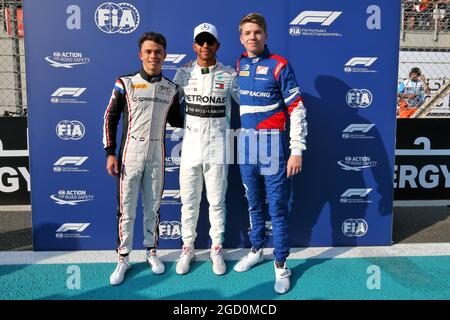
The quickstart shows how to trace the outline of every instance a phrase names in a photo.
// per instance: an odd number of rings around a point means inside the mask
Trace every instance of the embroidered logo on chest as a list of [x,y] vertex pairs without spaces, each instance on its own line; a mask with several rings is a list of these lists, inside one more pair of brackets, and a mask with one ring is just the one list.
[[256,74],[267,75],[269,68],[268,66],[257,66],[256,70]]

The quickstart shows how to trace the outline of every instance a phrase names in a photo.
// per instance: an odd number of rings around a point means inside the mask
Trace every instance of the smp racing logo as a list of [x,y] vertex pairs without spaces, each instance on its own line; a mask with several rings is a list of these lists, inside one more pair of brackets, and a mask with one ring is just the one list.
[[303,11],[294,18],[290,23],[289,34],[294,37],[303,36],[328,37],[340,37],[343,35],[338,32],[332,32],[327,29],[327,27],[331,26],[334,22],[342,13],[341,11]]
[[367,233],[368,229],[368,225],[366,221],[362,219],[348,219],[343,222],[342,227],[342,231],[345,236],[350,237],[359,237],[363,236]]
[[136,30],[139,24],[140,20],[140,16],[138,10],[132,5],[128,3],[119,3],[107,2],[100,5],[95,12],[95,21],[98,28],[102,31],[109,34],[119,33],[123,34],[127,34],[131,33]]

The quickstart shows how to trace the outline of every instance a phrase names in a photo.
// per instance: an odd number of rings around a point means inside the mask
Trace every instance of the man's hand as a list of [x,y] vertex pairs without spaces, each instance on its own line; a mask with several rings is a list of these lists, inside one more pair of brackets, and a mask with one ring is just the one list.
[[301,171],[302,167],[302,157],[300,156],[295,156],[293,155],[289,157],[287,165],[287,177],[293,176],[297,174]]
[[430,91],[430,87],[429,87],[426,79],[424,75],[422,74],[419,78],[419,80],[423,83],[424,89],[424,91],[426,95],[430,95],[431,89]]
[[116,156],[112,155],[109,155],[107,158],[107,162],[106,167],[107,173],[111,176],[117,176],[119,172],[118,163]]
[[417,95],[415,94],[411,94],[406,97],[409,99],[413,99],[417,97]]

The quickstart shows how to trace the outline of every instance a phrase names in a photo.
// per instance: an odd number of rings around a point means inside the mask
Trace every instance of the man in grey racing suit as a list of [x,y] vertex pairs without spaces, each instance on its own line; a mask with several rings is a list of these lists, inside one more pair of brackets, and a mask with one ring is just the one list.
[[210,256],[213,272],[218,275],[226,273],[226,266],[222,254],[222,245],[225,228],[225,197],[227,189],[227,166],[225,158],[226,148],[226,131],[229,127],[231,99],[238,100],[235,69],[223,66],[216,58],[216,53],[220,45],[216,27],[208,23],[203,23],[194,28],[194,39],[193,48],[198,58],[191,65],[179,68],[174,78],[174,82],[179,85],[180,98],[185,101],[185,129],[182,148],[180,171],[180,189],[182,205],[181,216],[183,246],[181,255],[176,267],[176,273],[185,274],[189,271],[191,263],[195,260],[194,243],[197,235],[196,230],[203,185],[205,181],[207,198],[209,203],[209,218],[211,226],[209,233],[212,241],[212,246]]

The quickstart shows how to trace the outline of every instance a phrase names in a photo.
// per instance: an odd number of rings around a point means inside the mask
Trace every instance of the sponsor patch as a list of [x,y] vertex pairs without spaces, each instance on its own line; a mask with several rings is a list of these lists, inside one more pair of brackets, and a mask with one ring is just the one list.
[[132,87],[135,89],[146,89],[148,88],[147,84],[143,83],[141,84],[132,84]]
[[259,74],[266,75],[268,72],[269,67],[267,66],[257,66],[256,73],[257,74]]

